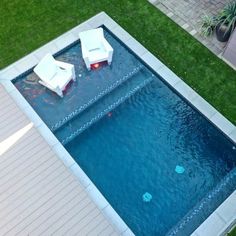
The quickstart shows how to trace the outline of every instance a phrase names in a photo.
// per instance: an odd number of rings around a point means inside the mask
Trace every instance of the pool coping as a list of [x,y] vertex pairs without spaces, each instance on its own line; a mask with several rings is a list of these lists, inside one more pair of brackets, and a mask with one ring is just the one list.
[[[110,31],[136,54],[145,63],[154,71],[172,88],[183,97],[194,107],[208,119],[230,139],[236,144],[236,127],[212,106],[167,67],[110,17],[105,12],[101,12],[88,20],[70,30],[31,53],[0,71],[0,82],[18,105],[34,124],[38,130],[58,156],[83,185],[91,198],[102,212],[117,229],[122,235],[134,235],[126,224],[115,211],[95,186],[54,135],[33,109],[11,82],[11,80],[35,66],[43,56],[47,53],[55,54],[78,39],[79,32],[104,25]],[[212,235],[223,235],[230,226],[236,219],[236,215],[231,213],[236,211],[236,189],[194,232],[192,236],[201,236],[205,235],[209,236],[214,227]]]

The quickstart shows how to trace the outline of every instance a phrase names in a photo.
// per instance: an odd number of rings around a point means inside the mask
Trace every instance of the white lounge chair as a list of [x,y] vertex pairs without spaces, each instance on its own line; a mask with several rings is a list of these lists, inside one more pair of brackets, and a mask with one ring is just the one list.
[[113,53],[113,49],[111,46],[104,37],[103,29],[102,28],[98,28],[79,33],[79,37],[81,42],[82,54],[85,63],[88,70],[90,70],[92,65],[100,62],[107,61],[109,65],[111,64],[112,60]]
[[59,95],[61,97],[63,97],[63,92],[70,81],[71,80],[76,80],[75,74],[74,65],[67,63],[55,60],[51,54],[47,54],[38,64],[34,69],[34,72],[38,75],[41,80],[38,82],[40,83],[49,89],[53,91]]

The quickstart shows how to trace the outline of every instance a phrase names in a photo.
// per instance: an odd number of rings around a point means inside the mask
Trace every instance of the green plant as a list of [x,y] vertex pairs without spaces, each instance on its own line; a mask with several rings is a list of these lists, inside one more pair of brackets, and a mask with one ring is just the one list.
[[216,22],[216,17],[207,15],[204,15],[201,19],[201,31],[202,35],[206,37],[212,35],[214,31],[215,25],[216,27],[217,20]]
[[227,27],[227,32],[228,30],[231,34],[234,29],[236,25],[236,1],[232,1],[234,2],[228,2],[230,3],[226,4],[222,11],[219,13],[218,18],[218,24],[222,25],[226,25]]

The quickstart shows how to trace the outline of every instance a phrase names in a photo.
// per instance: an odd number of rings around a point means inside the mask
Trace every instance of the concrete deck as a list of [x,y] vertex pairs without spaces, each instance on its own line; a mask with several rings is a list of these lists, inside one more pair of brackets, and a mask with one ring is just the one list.
[[5,90],[1,84],[0,86],[0,177],[0,235],[78,235],[78,231],[82,235],[119,235],[116,230],[106,218],[89,196],[85,188],[75,177],[57,156],[38,131]]

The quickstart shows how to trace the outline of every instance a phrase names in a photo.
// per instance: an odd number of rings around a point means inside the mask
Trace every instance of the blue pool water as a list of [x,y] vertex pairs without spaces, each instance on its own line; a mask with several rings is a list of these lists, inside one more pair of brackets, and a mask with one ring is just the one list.
[[106,37],[114,49],[114,56],[112,66],[105,65],[97,70],[88,72],[81,58],[81,50],[78,42],[58,55],[58,59],[75,64],[76,70],[77,82],[71,84],[63,99],[54,94],[38,84],[38,78],[30,71],[13,81],[15,85],[61,142],[113,207],[136,235],[188,235],[235,189],[236,179],[236,151],[233,143],[229,140],[206,119],[174,92],[144,65],[117,40],[110,33],[106,32]]

